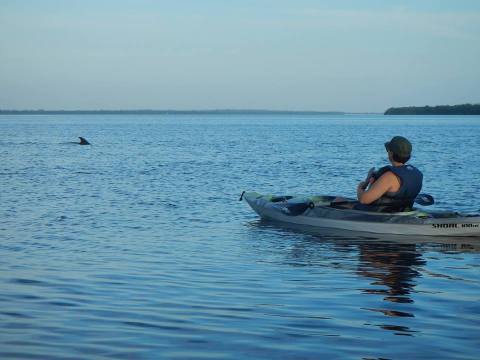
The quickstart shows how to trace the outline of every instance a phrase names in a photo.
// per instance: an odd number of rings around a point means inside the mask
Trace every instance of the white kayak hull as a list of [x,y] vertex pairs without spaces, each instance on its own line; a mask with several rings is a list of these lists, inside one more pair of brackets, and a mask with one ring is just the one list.
[[395,214],[372,213],[355,210],[333,208],[324,204],[317,205],[313,208],[307,208],[304,213],[294,216],[285,214],[282,210],[282,204],[270,202],[269,197],[254,192],[245,193],[243,197],[254,211],[263,218],[287,223],[325,228],[341,229],[352,231],[388,234],[432,236],[480,236],[480,216],[458,216],[450,218],[442,217],[443,218],[427,217],[428,213],[415,211]]

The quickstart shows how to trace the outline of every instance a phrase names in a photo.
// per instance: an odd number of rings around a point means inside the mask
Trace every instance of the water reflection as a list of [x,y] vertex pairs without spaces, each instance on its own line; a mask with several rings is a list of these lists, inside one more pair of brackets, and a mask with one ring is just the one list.
[[301,241],[295,242],[287,256],[289,264],[295,266],[307,266],[316,264],[316,256],[324,260],[327,253],[325,247],[336,253],[342,253],[342,266],[336,261],[332,261],[329,265],[336,267],[341,266],[346,267],[350,264],[350,270],[363,277],[368,279],[373,288],[359,289],[366,294],[383,295],[384,300],[397,303],[412,303],[411,294],[416,283],[415,278],[421,275],[419,270],[426,263],[417,247],[417,243],[394,241],[388,237],[369,234],[362,234],[346,231],[327,229],[318,230],[287,225],[287,226],[275,224],[261,220],[255,226],[269,228],[275,227],[279,230],[301,235],[307,235],[308,238],[300,237]]
[[[358,300],[357,307],[372,314],[381,314],[389,319],[378,324],[378,319],[365,325],[378,327],[392,332],[397,335],[412,336],[417,331],[412,329],[408,318],[415,318],[415,307],[410,305],[414,303],[415,288],[420,277],[429,271],[423,268],[428,264],[423,255],[428,251],[435,251],[447,253],[480,252],[480,239],[468,238],[452,238],[412,237],[392,235],[380,235],[330,229],[318,229],[296,225],[275,223],[263,220],[249,223],[252,227],[264,229],[271,235],[273,233],[282,237],[280,243],[277,236],[269,237],[272,242],[277,241],[277,246],[284,251],[284,263],[293,266],[321,266],[335,269],[342,268],[367,280],[357,287],[359,294],[373,295],[379,297],[380,302],[370,300]],[[353,283],[346,286],[357,286]]]
[[416,244],[402,244],[381,242],[377,243],[358,243],[359,257],[358,274],[373,280],[372,285],[378,285],[386,287],[382,289],[363,289],[364,293],[384,295],[384,300],[399,303],[409,303],[413,302],[410,295],[415,285],[415,278],[420,275],[418,267],[426,264],[421,255],[416,248]]

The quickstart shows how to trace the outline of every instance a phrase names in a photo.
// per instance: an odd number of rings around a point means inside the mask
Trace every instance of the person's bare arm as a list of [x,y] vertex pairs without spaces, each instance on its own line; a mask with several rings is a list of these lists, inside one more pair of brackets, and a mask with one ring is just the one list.
[[378,199],[387,192],[392,191],[393,188],[398,181],[395,175],[391,172],[387,172],[380,177],[377,181],[376,180],[366,192],[364,189],[365,183],[363,182],[360,183],[357,188],[357,197],[360,203],[365,204],[370,204]]

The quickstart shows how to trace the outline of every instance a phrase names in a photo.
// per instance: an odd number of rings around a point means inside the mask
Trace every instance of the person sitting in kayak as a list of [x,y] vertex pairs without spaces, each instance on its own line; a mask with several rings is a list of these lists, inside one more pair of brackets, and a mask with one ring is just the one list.
[[405,211],[412,208],[415,198],[419,193],[422,187],[423,175],[418,169],[411,165],[405,165],[411,156],[412,146],[409,140],[400,136],[395,136],[390,141],[385,143],[385,145],[391,165],[382,168],[375,172],[369,173],[367,180],[360,182],[357,187],[357,196],[359,203],[353,206],[354,209],[372,211],[381,211],[392,212]]

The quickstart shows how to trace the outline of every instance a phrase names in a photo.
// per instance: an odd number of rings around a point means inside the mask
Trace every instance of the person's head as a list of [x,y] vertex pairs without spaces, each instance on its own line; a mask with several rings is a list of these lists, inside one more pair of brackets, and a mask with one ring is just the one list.
[[410,159],[412,150],[412,146],[409,140],[403,137],[399,136],[394,136],[390,141],[385,143],[385,147],[389,155],[389,160],[393,162],[393,161],[404,164]]

